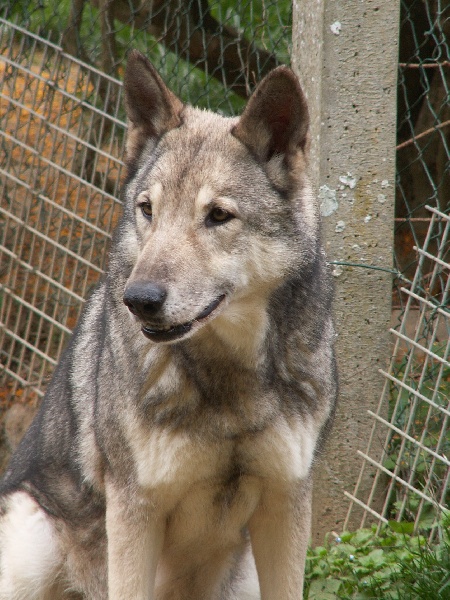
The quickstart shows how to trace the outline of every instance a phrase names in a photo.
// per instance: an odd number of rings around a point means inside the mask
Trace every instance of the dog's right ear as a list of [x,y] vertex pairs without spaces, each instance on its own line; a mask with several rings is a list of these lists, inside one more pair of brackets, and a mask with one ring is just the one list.
[[159,138],[165,133],[181,124],[181,114],[184,104],[169,89],[148,59],[137,50],[129,52],[124,81],[125,106],[128,119],[128,128],[126,150],[128,166],[136,162],[139,157],[146,142],[150,138]]

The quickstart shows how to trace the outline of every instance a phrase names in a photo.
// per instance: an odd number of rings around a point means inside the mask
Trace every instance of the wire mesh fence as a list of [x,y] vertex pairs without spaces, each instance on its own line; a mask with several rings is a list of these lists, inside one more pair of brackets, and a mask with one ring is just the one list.
[[[353,494],[347,494],[351,501],[348,519],[353,511],[362,510],[361,525],[366,524],[368,516],[375,516],[381,523],[393,519],[413,522],[419,529],[428,529],[433,536],[442,511],[448,509],[450,496],[449,484],[450,472],[450,431],[449,427],[450,407],[450,308],[450,217],[434,208],[426,207],[432,215],[423,248],[416,248],[419,262],[411,285],[403,286],[400,291],[404,298],[405,306],[400,325],[391,329],[394,341],[394,349],[389,369],[381,372],[386,381],[377,412],[369,412],[374,424],[367,451],[361,454],[363,462],[359,481]],[[359,485],[365,470],[375,468],[375,479],[368,497],[362,497]],[[376,455],[382,440],[382,456]],[[385,415],[385,407],[389,407],[389,414]]]
[[[400,53],[398,87],[398,128],[395,245],[394,262],[400,276],[396,278],[393,292],[393,352],[389,369],[382,372],[386,381],[377,411],[368,415],[373,421],[372,435],[365,453],[361,453],[362,465],[360,477],[353,493],[347,494],[351,501],[347,521],[358,522],[363,526],[373,517],[381,523],[391,519],[413,522],[415,528],[428,530],[432,538],[436,533],[441,511],[449,507],[450,431],[448,421],[450,406],[450,373],[449,350],[450,328],[449,276],[450,248],[449,224],[450,192],[450,3],[437,0],[408,0],[401,3],[400,28]],[[364,498],[360,483],[366,469],[375,474],[374,483],[368,496]]]
[[78,316],[85,297],[102,272],[112,228],[117,216],[125,124],[118,117],[121,100],[121,86],[119,82],[63,53],[60,48],[19,27],[0,20],[1,73],[0,104],[1,173],[0,240],[1,281],[0,328],[1,363],[7,402],[13,397],[42,395],[46,380],[57,361]]
[[[125,128],[120,85],[127,49],[137,46],[158,66],[166,82],[183,100],[227,114],[239,112],[258,79],[279,63],[289,63],[291,36],[291,0],[158,0],[140,4],[129,0],[77,0],[39,3],[8,0],[0,24],[0,154],[1,158],[0,289],[1,414],[13,401],[34,402],[42,391],[78,318],[84,299],[104,268],[110,236],[120,210],[119,196]],[[357,486],[351,495],[349,515],[357,511],[363,525],[372,516],[381,522],[391,518],[405,519],[430,528],[448,500],[450,434],[448,428],[450,383],[448,297],[448,217],[450,201],[450,2],[438,0],[404,0],[401,7],[395,243],[395,265],[400,275],[394,285],[393,355],[379,409],[368,417],[373,420],[372,440],[362,458],[362,468],[376,473],[370,497],[362,498]],[[374,440],[382,441],[383,455],[378,457]]]

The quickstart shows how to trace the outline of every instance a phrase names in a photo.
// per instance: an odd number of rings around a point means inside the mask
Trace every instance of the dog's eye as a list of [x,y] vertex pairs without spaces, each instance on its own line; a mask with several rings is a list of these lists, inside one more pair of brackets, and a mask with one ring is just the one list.
[[206,221],[207,226],[211,226],[218,225],[225,223],[234,218],[234,215],[223,209],[219,207],[214,207],[208,215]]
[[144,216],[146,218],[151,220],[152,218],[152,206],[150,202],[145,202],[141,204],[140,205],[140,206],[142,213]]

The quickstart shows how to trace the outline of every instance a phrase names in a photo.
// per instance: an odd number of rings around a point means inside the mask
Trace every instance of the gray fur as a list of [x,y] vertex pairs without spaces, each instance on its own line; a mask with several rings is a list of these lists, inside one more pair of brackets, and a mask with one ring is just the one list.
[[[318,213],[306,173],[309,119],[305,100],[295,76],[286,67],[275,70],[260,84],[240,119],[229,119],[183,105],[166,87],[149,62],[137,52],[130,54],[125,80],[126,107],[129,119],[128,170],[123,217],[116,231],[107,272],[88,303],[34,421],[13,458],[1,485],[3,514],[0,526],[0,600],[85,598],[91,600],[246,600],[258,598],[252,547],[262,600],[294,600],[302,596],[304,558],[309,537],[312,462],[331,422],[336,394],[330,277],[320,243]],[[36,541],[48,550],[33,554]]]

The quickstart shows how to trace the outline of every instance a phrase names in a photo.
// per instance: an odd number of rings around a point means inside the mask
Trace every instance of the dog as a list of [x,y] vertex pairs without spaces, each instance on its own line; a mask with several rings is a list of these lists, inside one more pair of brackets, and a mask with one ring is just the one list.
[[307,173],[309,117],[306,100],[296,77],[288,67],[277,67],[260,82],[239,118],[230,118],[186,105],[166,87],[156,70],[141,53],[130,52],[123,85],[128,123],[123,215],[114,236],[106,274],[90,298],[32,423],[12,459],[1,484],[0,555],[0,599],[5,600],[255,600],[298,600],[302,594],[305,557],[310,534],[312,466],[331,424],[337,391],[330,273],[321,244],[319,212]]

